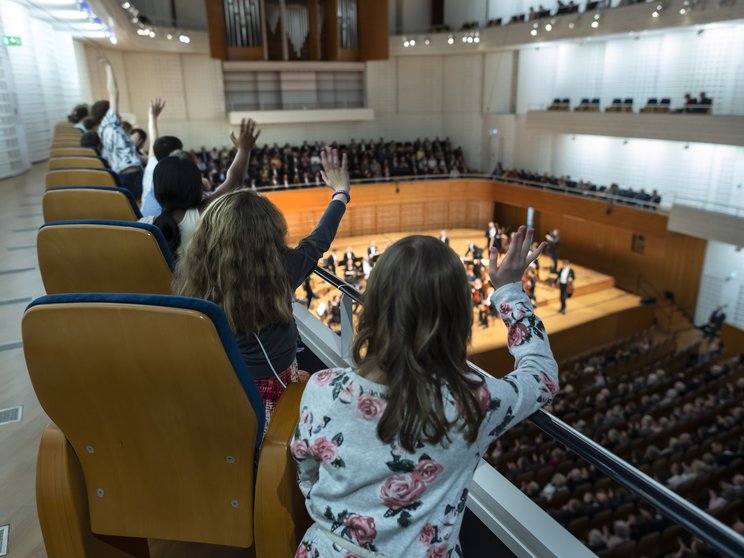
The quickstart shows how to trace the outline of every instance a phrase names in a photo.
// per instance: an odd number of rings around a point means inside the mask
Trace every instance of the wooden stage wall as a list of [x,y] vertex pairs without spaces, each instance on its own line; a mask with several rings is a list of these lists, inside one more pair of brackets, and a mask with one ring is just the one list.
[[744,352],[744,330],[736,326],[730,324],[724,323],[721,332],[721,339],[724,344],[724,358],[732,357],[741,353]]
[[[667,231],[667,219],[665,215],[527,187],[478,179],[450,179],[446,180],[361,185],[352,187],[352,201],[339,230],[338,236],[374,235],[391,232],[431,230],[453,228],[484,228],[489,220],[496,219],[499,223],[513,227],[526,222],[527,207],[536,208],[535,225],[540,238],[553,227],[561,230],[561,254],[584,266],[615,277],[619,287],[636,293],[640,278],[644,277],[660,291],[672,291],[678,304],[689,316],[694,313],[707,241]],[[274,192],[266,194],[285,213],[292,242],[311,232],[327,206],[330,190],[323,188]],[[633,233],[645,235],[645,249],[643,254],[631,251]]]
[[[640,330],[652,326],[654,322],[654,305],[646,305],[632,308],[606,315],[600,318],[582,323],[567,329],[552,333],[548,331],[551,346],[556,360],[560,363],[565,360],[622,338],[627,337]],[[514,360],[506,347],[502,347],[477,353],[470,354],[469,359],[474,363],[488,372],[497,376],[505,375],[514,369]]]

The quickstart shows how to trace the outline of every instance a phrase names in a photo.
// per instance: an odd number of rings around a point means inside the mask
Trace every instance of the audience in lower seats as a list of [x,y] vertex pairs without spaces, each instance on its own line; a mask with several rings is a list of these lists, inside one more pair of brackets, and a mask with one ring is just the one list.
[[[292,314],[292,295],[305,281],[332,243],[350,197],[346,158],[340,165],[336,149],[322,153],[323,179],[333,191],[329,205],[314,231],[294,248],[286,247],[287,224],[280,210],[266,197],[247,189],[241,189],[223,196],[209,207],[196,227],[191,241],[177,264],[174,287],[179,294],[210,300],[222,306],[237,340],[239,349],[265,403],[267,428],[274,408],[288,383],[307,380],[308,374],[297,369],[298,330]],[[250,150],[247,141],[255,141],[252,123],[247,128],[246,143],[241,144],[236,161],[241,157],[240,149]],[[156,195],[160,167],[173,157],[167,157],[156,166]]]
[[144,217],[139,221],[156,225],[162,232],[174,256],[179,259],[190,242],[198,223],[200,216],[212,202],[221,196],[240,187],[248,164],[251,151],[260,132],[255,130],[255,122],[251,120],[243,120],[237,137],[231,131],[230,138],[237,150],[235,159],[227,173],[224,182],[210,194],[205,196],[203,180],[192,155],[184,152],[176,152],[158,161],[153,173],[154,195],[162,210],[160,215]]
[[502,178],[510,181],[521,182],[529,186],[542,187],[555,186],[570,193],[574,192],[581,195],[602,197],[611,196],[613,201],[627,205],[644,207],[653,209],[661,203],[661,195],[654,189],[650,194],[643,189],[636,191],[631,188],[622,189],[614,182],[608,187],[598,185],[589,181],[574,180],[569,176],[551,176],[546,172],[542,174],[522,169],[505,169],[499,162],[491,175],[496,179]]
[[467,367],[466,356],[472,325],[472,303],[460,258],[440,240],[424,236],[408,236],[384,251],[371,274],[353,348],[355,367],[321,371],[311,378],[302,397],[300,420],[290,449],[297,462],[299,484],[314,524],[305,534],[295,556],[407,556],[461,556],[458,535],[473,474],[482,454],[493,440],[551,400],[558,388],[557,370],[544,329],[518,283],[535,254],[528,254],[533,235],[521,226],[501,266],[491,257],[490,277],[496,290],[491,299],[509,329],[509,348],[516,359],[516,370],[502,379],[477,376]]
[[[728,524],[734,525],[744,515],[744,477],[740,473],[744,460],[744,409],[740,403],[744,394],[744,355],[711,365],[708,353],[718,354],[718,346],[707,343],[678,352],[672,339],[641,335],[563,365],[564,396],[554,402],[552,411],[588,436]],[[661,517],[583,462],[546,439],[533,427],[519,427],[495,443],[490,456],[495,465],[553,515],[559,521],[596,551],[620,545],[610,521],[624,521],[630,528],[630,540],[637,545],[637,554],[650,557],[671,555],[677,548],[679,537],[688,550],[690,544],[671,522]],[[658,550],[646,548],[641,538],[654,533],[668,537]]]

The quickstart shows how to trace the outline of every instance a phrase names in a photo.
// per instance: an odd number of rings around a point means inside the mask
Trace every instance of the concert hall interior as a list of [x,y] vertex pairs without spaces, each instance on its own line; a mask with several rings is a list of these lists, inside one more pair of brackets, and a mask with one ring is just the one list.
[[0,557],[21,558],[585,558],[741,558],[744,547],[744,0],[157,0],[1,0],[0,22]]

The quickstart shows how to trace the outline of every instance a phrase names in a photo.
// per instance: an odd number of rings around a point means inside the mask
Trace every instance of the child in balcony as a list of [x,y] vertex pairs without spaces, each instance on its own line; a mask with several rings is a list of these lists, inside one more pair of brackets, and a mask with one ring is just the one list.
[[328,207],[314,231],[293,249],[286,245],[287,224],[281,211],[267,198],[249,189],[241,189],[224,195],[209,206],[196,227],[191,241],[177,265],[175,275],[175,291],[181,295],[207,299],[221,306],[234,333],[245,364],[251,373],[264,402],[267,427],[274,408],[288,383],[307,380],[307,373],[297,369],[298,330],[293,316],[291,304],[293,293],[304,283],[332,242],[350,199],[346,156],[340,164],[336,149],[322,153],[324,181],[333,191]]
[[322,371],[311,377],[302,399],[300,420],[290,449],[297,461],[299,484],[314,524],[305,534],[295,557],[401,556],[423,558],[461,556],[458,537],[471,479],[480,459],[498,436],[552,400],[558,389],[557,365],[552,355],[542,322],[534,315],[529,299],[519,286],[523,273],[544,246],[530,253],[533,231],[519,228],[500,267],[497,252],[492,249],[488,276],[495,290],[490,299],[508,328],[508,347],[516,359],[516,370],[501,379],[480,376],[469,369],[465,358],[473,320],[470,288],[460,259],[449,247],[433,237],[413,236],[402,239],[383,253],[370,276],[353,352],[354,367]]

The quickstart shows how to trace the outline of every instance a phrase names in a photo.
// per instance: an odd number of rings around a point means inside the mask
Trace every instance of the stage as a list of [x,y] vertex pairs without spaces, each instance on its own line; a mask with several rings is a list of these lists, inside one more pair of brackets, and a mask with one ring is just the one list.
[[[621,335],[651,325],[653,318],[652,307],[641,306],[640,297],[616,288],[613,277],[579,265],[571,264],[576,275],[574,293],[567,303],[566,315],[560,313],[559,289],[546,282],[552,262],[547,256],[540,256],[540,279],[536,291],[537,305],[536,314],[543,320],[557,358],[564,359],[595,346],[610,342]],[[493,318],[489,319],[489,327],[485,328],[478,323],[478,312],[475,308],[472,340],[469,354],[476,363],[485,367],[497,366],[501,368],[510,364],[510,358],[506,349],[506,329],[501,321]],[[332,247],[340,259],[349,245],[357,257],[366,256],[370,240],[375,240],[379,249],[411,233],[391,233],[382,235],[370,235],[336,239]],[[451,247],[461,256],[465,254],[469,240],[482,247],[486,246],[484,231],[477,229],[447,230]],[[330,301],[338,292],[318,278],[312,277],[313,290],[320,297],[312,302],[311,310],[315,311],[321,300],[330,306]],[[430,230],[419,233],[439,237],[440,230]],[[298,298],[305,297],[301,287],[297,292]],[[342,274],[342,267],[338,267],[337,274]]]

